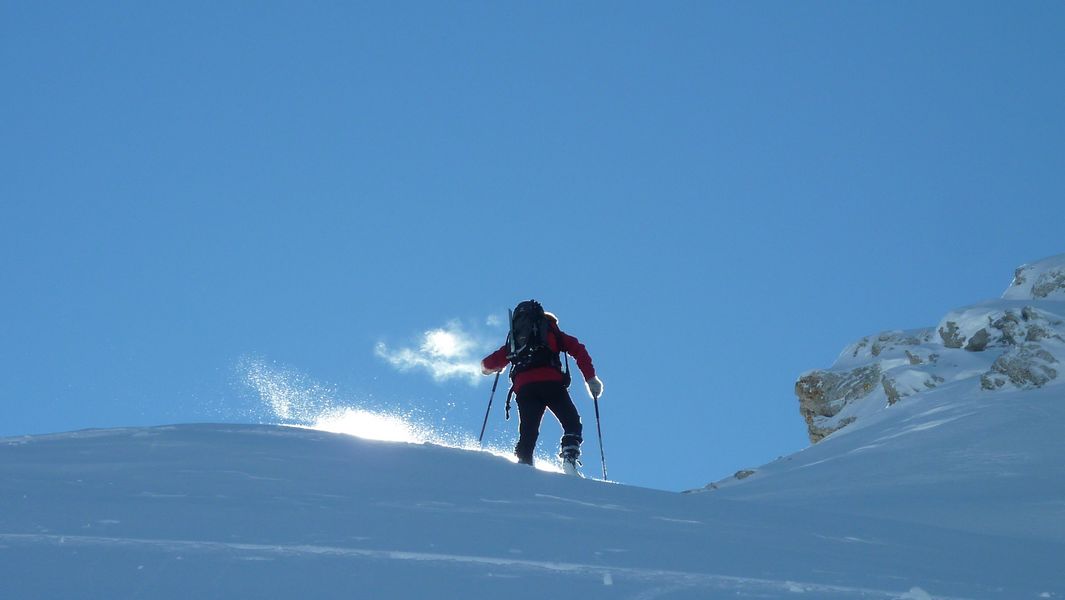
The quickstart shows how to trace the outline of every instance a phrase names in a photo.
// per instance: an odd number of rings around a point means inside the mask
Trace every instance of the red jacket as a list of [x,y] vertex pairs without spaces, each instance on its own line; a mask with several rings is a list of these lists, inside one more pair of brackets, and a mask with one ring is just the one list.
[[[596,376],[592,360],[585,347],[578,339],[563,332],[559,329],[556,323],[552,322],[547,337],[548,343],[551,349],[556,352],[560,351],[559,339],[562,343],[562,347],[575,361],[585,380],[591,379]],[[513,378],[513,389],[516,394],[523,385],[534,382],[551,381],[564,381],[564,375],[559,369],[549,366],[528,369],[519,373]],[[485,372],[495,372],[502,371],[509,363],[507,356],[509,346],[505,344],[500,348],[482,360],[482,367]]]

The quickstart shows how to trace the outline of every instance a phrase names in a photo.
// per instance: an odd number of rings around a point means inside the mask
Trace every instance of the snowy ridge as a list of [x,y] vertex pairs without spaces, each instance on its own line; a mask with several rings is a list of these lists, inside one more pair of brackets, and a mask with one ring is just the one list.
[[1065,358],[1065,254],[1020,267],[1013,282],[1001,298],[950,311],[933,327],[902,331],[889,331],[863,338],[845,348],[832,368],[804,373],[796,383],[795,389],[811,441],[817,443],[832,433],[910,397],[947,385],[977,381],[979,390],[990,392],[1009,389],[1034,389],[1062,384],[1060,359]]
[[1008,290],[1004,294],[1002,298],[1012,300],[1027,300],[1031,299],[1065,301],[1065,255],[1058,255],[1029,264],[1023,265],[1016,270],[1013,282]]

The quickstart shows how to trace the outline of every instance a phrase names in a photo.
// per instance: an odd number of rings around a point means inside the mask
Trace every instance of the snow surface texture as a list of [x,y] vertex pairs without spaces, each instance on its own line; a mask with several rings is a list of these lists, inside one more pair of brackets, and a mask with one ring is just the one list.
[[796,383],[796,392],[811,441],[816,443],[838,430],[907,398],[948,385],[967,386],[974,383],[979,391],[990,393],[1058,386],[1063,383],[1061,358],[1065,358],[1065,255],[1058,255],[1017,269],[1013,282],[1000,299],[957,309],[944,316],[936,326],[906,331],[890,331],[863,338],[847,347],[830,369],[804,373]]
[[[615,485],[528,469],[491,454],[431,445],[374,441],[309,429],[271,426],[197,425],[91,431],[0,440],[0,598],[550,598],[1014,598],[1063,597],[1062,474],[1051,460],[1031,462],[1021,454],[1063,449],[1048,434],[1062,423],[1061,403],[1048,401],[1029,416],[1046,430],[1024,429],[1026,444],[1012,448],[1005,429],[1000,432],[1007,454],[973,461],[970,435],[980,433],[981,416],[964,417],[945,394],[942,402],[902,423],[890,421],[823,444],[711,494],[680,494]],[[946,523],[932,523],[985,475],[983,468],[1002,469]],[[821,504],[835,492],[873,501],[870,506]],[[944,443],[960,449],[941,452],[934,466],[921,463],[926,451]],[[896,468],[880,472],[881,452],[896,456]],[[877,442],[884,450],[858,450]]]

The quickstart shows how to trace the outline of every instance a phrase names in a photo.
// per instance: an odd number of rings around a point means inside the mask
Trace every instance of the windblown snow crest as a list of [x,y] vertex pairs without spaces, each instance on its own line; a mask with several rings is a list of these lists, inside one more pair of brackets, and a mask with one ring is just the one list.
[[336,388],[326,386],[293,369],[272,366],[259,359],[246,359],[241,362],[244,383],[256,391],[269,420],[278,424],[293,425],[376,440],[415,443],[431,443],[448,446],[467,447],[470,441],[467,435],[439,431],[428,425],[417,421],[413,415],[358,407],[339,400]]
[[[260,420],[264,423],[295,426],[349,435],[372,440],[436,445],[474,451],[483,451],[513,460],[513,452],[505,445],[491,444],[481,445],[469,430],[445,429],[438,425],[432,425],[412,411],[405,412],[388,408],[360,406],[357,402],[342,400],[337,389],[323,384],[294,369],[272,365],[261,359],[246,358],[241,361],[239,367],[244,384],[255,392],[260,402]],[[537,456],[537,467],[544,470],[556,472],[560,469],[550,457],[542,454]]]

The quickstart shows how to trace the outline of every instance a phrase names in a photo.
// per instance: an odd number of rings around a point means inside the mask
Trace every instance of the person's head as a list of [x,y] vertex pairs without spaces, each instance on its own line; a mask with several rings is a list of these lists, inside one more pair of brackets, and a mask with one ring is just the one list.
[[558,323],[558,319],[555,314],[545,311],[542,306],[538,301],[531,299],[518,303],[513,312],[514,316],[529,314],[527,315],[534,316],[543,315],[556,324]]
[[518,303],[512,312],[516,315],[528,313],[533,314],[537,314],[545,312],[542,305],[536,300],[531,299]]

